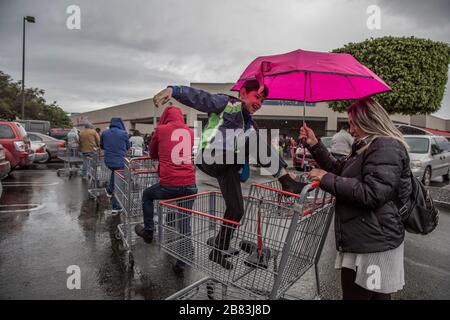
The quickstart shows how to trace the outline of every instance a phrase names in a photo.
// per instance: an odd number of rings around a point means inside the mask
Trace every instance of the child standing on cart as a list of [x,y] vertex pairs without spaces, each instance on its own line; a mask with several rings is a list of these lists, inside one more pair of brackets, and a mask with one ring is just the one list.
[[[202,90],[184,86],[170,86],[157,94],[153,99],[156,107],[168,102],[172,98],[190,107],[208,114],[208,123],[202,134],[198,155],[196,161],[198,168],[210,176],[217,179],[226,205],[224,219],[239,222],[244,214],[244,208],[241,181],[245,182],[249,176],[249,162],[248,141],[249,135],[245,138],[247,147],[243,150],[236,149],[236,136],[227,134],[227,129],[235,130],[240,129],[247,134],[256,134],[257,138],[261,138],[255,129],[257,124],[252,121],[252,114],[259,110],[265,98],[268,94],[268,89],[264,84],[263,88],[257,80],[247,80],[239,91],[239,98],[223,94],[211,94]],[[233,225],[224,222],[217,236],[207,241],[213,248],[209,255],[210,260],[221,265],[225,269],[229,270],[233,268],[233,264],[227,260],[230,256],[229,247],[235,229]],[[279,156],[277,152],[270,144],[266,144],[270,163],[261,163],[258,156],[253,155],[260,165],[264,167],[269,167],[273,176],[278,178],[284,190],[295,193],[300,193],[303,185],[292,178],[285,169],[287,165]],[[237,161],[238,151],[244,152],[246,162]],[[272,167],[273,163],[278,164]]]

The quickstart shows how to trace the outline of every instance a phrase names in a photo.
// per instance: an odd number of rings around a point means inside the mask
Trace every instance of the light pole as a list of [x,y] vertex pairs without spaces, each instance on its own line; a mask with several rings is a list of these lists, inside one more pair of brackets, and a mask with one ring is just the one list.
[[23,17],[23,45],[22,74],[22,89],[21,93],[22,99],[21,109],[22,113],[22,120],[26,119],[25,118],[25,111],[24,106],[25,102],[24,91],[25,71],[25,22],[35,23],[35,17],[31,16],[25,16],[27,17]]

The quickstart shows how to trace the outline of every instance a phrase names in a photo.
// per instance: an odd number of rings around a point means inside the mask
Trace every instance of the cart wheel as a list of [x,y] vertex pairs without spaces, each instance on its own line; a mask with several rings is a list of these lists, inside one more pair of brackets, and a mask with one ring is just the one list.
[[115,233],[115,239],[120,240],[122,239],[120,232],[117,230]]
[[215,300],[214,294],[215,288],[214,283],[210,281],[208,281],[206,285],[207,295],[209,300]]

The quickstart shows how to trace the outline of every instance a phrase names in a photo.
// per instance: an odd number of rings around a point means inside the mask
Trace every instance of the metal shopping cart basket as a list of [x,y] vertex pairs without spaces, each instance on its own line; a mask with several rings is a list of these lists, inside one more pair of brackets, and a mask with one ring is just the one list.
[[64,163],[64,169],[57,169],[57,175],[59,176],[63,175],[69,177],[69,179],[74,175],[78,174],[80,171],[79,165],[83,162],[82,156],[80,152],[78,147],[68,147],[66,148],[59,148],[57,151],[57,158],[61,159]]
[[[222,195],[217,192],[209,192],[160,202],[158,240],[163,251],[186,263],[227,287],[252,297],[257,296],[261,299],[275,299],[282,298],[285,292],[308,270],[316,264],[328,230],[334,207],[333,197],[317,189],[318,183],[313,183],[304,188],[300,195],[284,193],[284,196],[296,196],[296,201],[277,202],[249,196],[244,198],[245,214],[240,223],[224,219],[225,203]],[[222,252],[232,264],[232,269],[226,269],[220,264],[210,260],[214,249],[210,239],[214,239],[221,227],[234,233],[229,246],[238,250],[230,249]],[[255,184],[256,189],[263,188]],[[199,289],[192,287],[191,291]],[[276,189],[280,193],[284,192]]]
[[125,159],[126,167],[124,170],[119,170],[115,171],[114,191],[114,195],[122,208],[122,223],[118,225],[118,230],[117,237],[122,240],[126,254],[126,259],[127,267],[132,268],[134,264],[134,259],[131,251],[136,239],[134,231],[134,226],[139,223],[143,223],[142,202],[142,193],[148,187],[159,182],[158,169],[157,170],[158,162],[148,157],[142,157],[131,159]]
[[88,192],[90,197],[96,200],[100,194],[105,193],[106,191],[105,187],[107,183],[109,183],[111,171],[106,165],[104,161],[104,156],[100,150],[92,156],[88,157],[88,178],[89,182],[88,187]]

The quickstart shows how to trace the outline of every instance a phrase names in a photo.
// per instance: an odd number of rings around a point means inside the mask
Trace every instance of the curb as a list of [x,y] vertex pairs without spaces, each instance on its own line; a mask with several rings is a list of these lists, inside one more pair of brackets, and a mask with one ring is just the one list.
[[450,202],[439,201],[433,200],[433,202],[437,205],[435,206],[441,207],[446,209],[450,209]]

